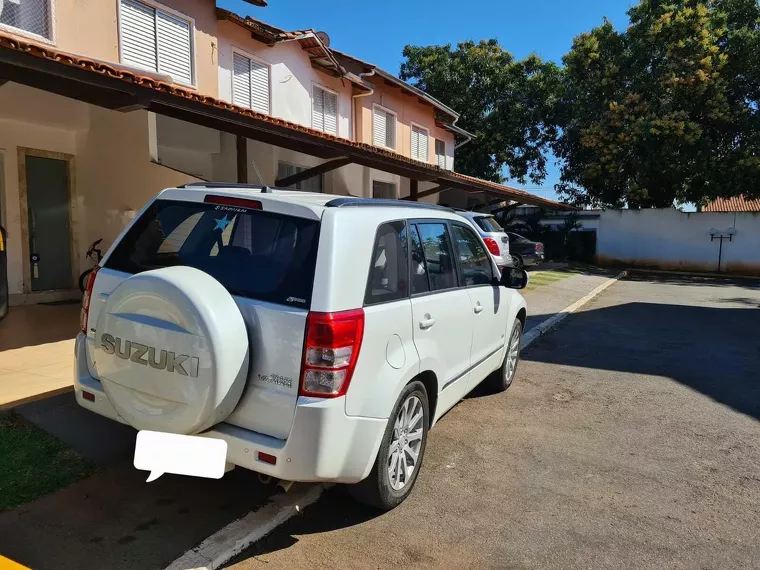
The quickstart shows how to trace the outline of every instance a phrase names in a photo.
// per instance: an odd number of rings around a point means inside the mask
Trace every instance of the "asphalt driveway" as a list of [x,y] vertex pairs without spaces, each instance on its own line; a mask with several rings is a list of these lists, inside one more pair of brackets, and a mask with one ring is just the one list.
[[431,433],[424,467],[413,497],[394,511],[382,516],[355,505],[340,487],[332,488],[319,502],[244,553],[229,565],[236,568],[380,568],[400,565],[425,568],[756,568],[760,559],[760,336],[760,283],[748,281],[637,277],[619,282],[526,351],[514,386],[505,394],[493,396],[480,391],[453,409]]

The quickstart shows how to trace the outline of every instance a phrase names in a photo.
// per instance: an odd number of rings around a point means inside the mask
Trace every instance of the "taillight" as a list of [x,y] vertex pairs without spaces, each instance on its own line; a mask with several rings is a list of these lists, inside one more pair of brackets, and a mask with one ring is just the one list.
[[363,337],[364,321],[364,309],[357,309],[335,313],[325,313],[309,312],[307,320],[300,389],[299,394],[304,396],[330,398],[342,396],[346,393],[357,361]]
[[204,199],[205,203],[230,206],[258,210],[262,210],[262,204],[260,201],[247,199],[243,198],[224,196],[210,195],[206,195]]
[[95,266],[88,277],[86,286],[82,301],[80,316],[80,330],[87,335],[88,320],[88,316],[94,283],[96,278],[96,275],[100,268],[100,266]]
[[484,241],[490,253],[497,256],[500,255],[500,249],[498,244],[493,238],[485,237]]
[[535,248],[536,252],[542,252],[544,249],[544,244],[539,242],[537,243]]

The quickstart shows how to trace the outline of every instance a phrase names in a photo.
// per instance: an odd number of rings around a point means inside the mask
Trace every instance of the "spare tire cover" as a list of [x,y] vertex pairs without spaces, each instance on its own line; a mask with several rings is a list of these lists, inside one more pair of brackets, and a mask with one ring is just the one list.
[[108,297],[97,321],[94,356],[95,367],[109,399],[120,415],[134,428],[183,434],[198,433],[224,420],[234,409],[244,389],[249,367],[249,342],[244,320],[235,302],[227,291],[216,279],[197,269],[179,266],[138,273],[119,284]]

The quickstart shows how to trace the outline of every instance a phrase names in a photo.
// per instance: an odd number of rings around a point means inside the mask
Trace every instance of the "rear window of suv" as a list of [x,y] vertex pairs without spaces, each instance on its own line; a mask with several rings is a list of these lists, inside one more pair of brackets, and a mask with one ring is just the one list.
[[503,229],[493,217],[487,216],[482,216],[480,217],[475,217],[474,220],[481,230],[485,232],[503,232]]
[[228,208],[211,204],[164,200],[157,200],[142,215],[118,244],[105,264],[106,268],[133,274],[150,270],[173,266],[189,266],[203,271],[214,277],[234,295],[271,302],[308,308],[310,304],[315,270],[318,243],[319,221],[242,208]]

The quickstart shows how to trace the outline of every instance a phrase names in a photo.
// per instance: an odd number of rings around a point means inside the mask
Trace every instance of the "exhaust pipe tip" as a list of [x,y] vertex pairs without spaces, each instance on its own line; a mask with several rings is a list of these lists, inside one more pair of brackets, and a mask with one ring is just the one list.
[[292,481],[279,480],[276,486],[277,488],[282,490],[283,493],[287,493],[292,487],[295,483]]
[[272,481],[272,477],[268,475],[262,474],[258,474],[258,478],[260,483],[264,485],[270,485]]

